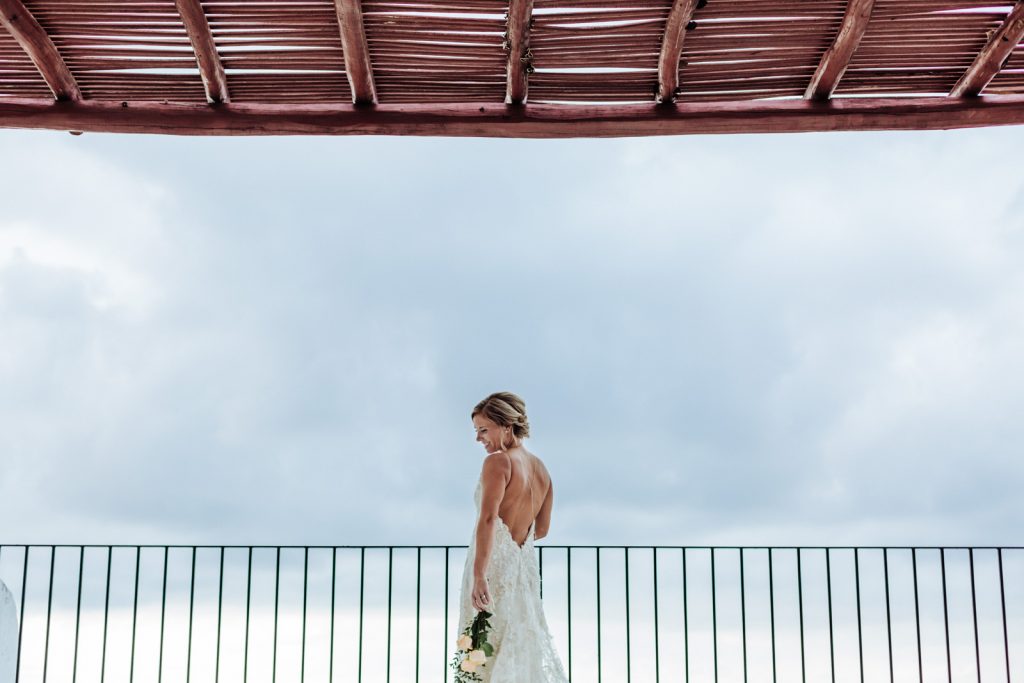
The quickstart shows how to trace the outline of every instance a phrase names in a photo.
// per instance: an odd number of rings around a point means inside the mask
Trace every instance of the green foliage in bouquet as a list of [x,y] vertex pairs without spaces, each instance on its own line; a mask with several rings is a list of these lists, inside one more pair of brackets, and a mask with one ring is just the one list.
[[480,667],[485,666],[494,652],[492,644],[488,642],[488,634],[491,627],[488,618],[493,615],[486,611],[479,611],[473,621],[464,630],[458,641],[458,649],[453,657],[450,666],[454,672],[454,679],[456,683],[466,683],[483,680],[477,672]]

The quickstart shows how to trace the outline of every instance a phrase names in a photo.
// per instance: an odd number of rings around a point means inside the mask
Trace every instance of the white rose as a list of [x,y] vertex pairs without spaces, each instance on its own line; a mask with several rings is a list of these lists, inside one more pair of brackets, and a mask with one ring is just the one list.
[[463,650],[468,650],[472,645],[472,640],[471,636],[467,634],[463,634],[463,635],[459,637],[457,641],[457,645],[458,649]]
[[472,673],[476,670],[477,664],[469,659],[464,659],[461,663],[460,668],[464,671]]
[[479,649],[471,651],[468,656],[469,660],[477,664],[483,664],[486,660],[486,655],[483,650]]

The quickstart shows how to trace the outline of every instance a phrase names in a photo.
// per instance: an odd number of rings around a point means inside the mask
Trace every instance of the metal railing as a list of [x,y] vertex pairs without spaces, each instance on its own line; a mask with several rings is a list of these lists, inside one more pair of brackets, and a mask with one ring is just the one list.
[[[537,545],[545,614],[571,681],[814,681],[1024,681],[1024,547],[875,547],[569,546]],[[0,681],[214,681],[445,681],[451,680],[450,660],[458,633],[459,595],[467,546],[188,546],[0,545],[0,578],[10,591],[6,604],[0,592]]]

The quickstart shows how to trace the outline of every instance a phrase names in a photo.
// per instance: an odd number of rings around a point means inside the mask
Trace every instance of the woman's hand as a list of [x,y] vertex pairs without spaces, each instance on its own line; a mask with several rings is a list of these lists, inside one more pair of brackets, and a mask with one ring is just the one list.
[[474,584],[472,594],[472,602],[475,609],[482,611],[490,606],[490,593],[488,583],[486,577],[481,575],[474,576]]

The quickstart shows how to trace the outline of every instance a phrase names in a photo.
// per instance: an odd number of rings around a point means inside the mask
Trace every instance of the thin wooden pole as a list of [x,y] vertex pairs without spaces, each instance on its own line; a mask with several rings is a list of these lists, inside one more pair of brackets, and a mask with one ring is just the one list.
[[225,72],[216,48],[209,24],[199,0],[174,0],[187,32],[197,60],[208,103],[215,104],[230,102],[227,82]]
[[662,103],[671,103],[675,101],[679,82],[679,71],[680,61],[685,34],[691,23],[693,14],[698,4],[698,0],[674,0],[673,5],[667,18],[659,60],[659,80],[656,101]]
[[507,22],[506,47],[508,51],[507,72],[506,103],[515,105],[524,103],[527,99],[529,74],[532,69],[532,53],[530,49],[530,30],[533,8],[533,0],[510,0]]
[[38,70],[58,101],[75,101],[83,99],[77,83],[50,37],[31,13],[20,0],[0,0],[0,22],[26,53]]
[[1016,47],[1024,37],[1024,1],[1018,0],[1000,28],[995,32],[967,70],[961,77],[950,92],[951,97],[969,97],[978,96],[994,77],[1005,65]]
[[347,76],[351,87],[354,105],[373,105],[377,103],[377,97],[373,73],[365,31],[360,0],[334,0],[339,24]]
[[870,21],[874,0],[849,0],[840,28],[832,44],[823,55],[813,76],[804,94],[804,98],[823,101],[830,99],[858,47]]

